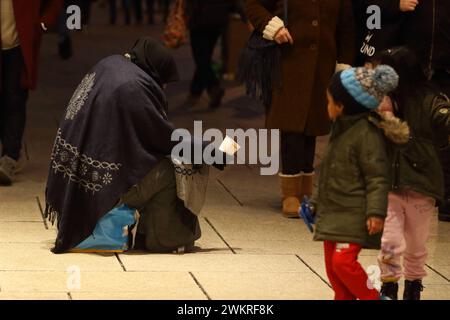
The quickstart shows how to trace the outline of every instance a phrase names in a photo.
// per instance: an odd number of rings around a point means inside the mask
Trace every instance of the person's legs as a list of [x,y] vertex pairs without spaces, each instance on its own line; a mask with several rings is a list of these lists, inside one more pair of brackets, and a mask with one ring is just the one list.
[[91,0],[81,0],[82,21],[82,23],[83,27],[84,26],[88,25],[90,21],[91,11]]
[[125,22],[126,25],[130,25],[131,23],[131,0],[122,0],[122,6],[124,14]]
[[356,298],[347,288],[343,282],[342,282],[334,271],[332,266],[333,256],[335,251],[336,243],[329,241],[324,241],[324,253],[326,270],[327,276],[335,293],[335,300],[356,300]]
[[26,105],[28,97],[28,90],[21,87],[21,76],[24,64],[21,47],[2,51],[2,106],[3,128],[1,136],[3,145],[2,156],[7,156],[17,161],[19,159],[22,143],[22,139],[25,127],[26,117]]
[[140,0],[133,0],[133,2],[135,14],[136,21],[138,24],[142,23],[142,1]]
[[67,19],[66,9],[65,11],[66,6],[65,5],[64,10],[61,14],[60,13],[58,24],[58,52],[60,56],[63,60],[67,60],[71,57],[73,53],[72,48],[72,43],[69,30],[66,23]]
[[206,40],[202,29],[190,29],[190,39],[193,58],[196,66],[195,72],[191,82],[190,93],[193,96],[201,96],[202,92],[206,88],[206,84],[204,78],[204,59],[209,59],[205,53]]
[[144,238],[143,244],[146,250],[153,252],[171,252],[181,246],[192,246],[194,241],[200,238],[201,232],[197,217],[185,209],[182,202],[177,198],[174,168],[169,159],[165,159],[160,161],[140,183],[134,187],[122,197],[122,202],[129,206],[138,210],[141,216],[138,226],[137,234],[137,238]]
[[204,55],[206,59],[204,62],[203,67],[205,80],[208,92],[210,93],[218,87],[220,86],[220,82],[217,76],[212,67],[212,59],[215,48],[218,40],[222,33],[222,28],[213,27],[209,29],[205,29],[205,37],[206,43],[204,49],[205,50]]
[[430,223],[432,215],[435,210],[435,200],[429,197],[411,191],[406,194],[408,195],[406,207],[405,226],[405,233],[406,249],[404,253],[404,271],[405,279],[410,281],[423,279],[427,274],[425,270],[425,265],[427,254],[426,242],[428,238],[429,234]]
[[336,243],[335,251],[334,251],[331,264],[334,272],[340,280],[354,297],[360,300],[380,300],[379,292],[373,288],[369,288],[369,280],[367,274],[358,261],[358,255],[362,248],[361,245],[348,243]]
[[281,146],[282,172],[279,176],[281,186],[282,200],[282,212],[287,217],[298,217],[298,211],[300,207],[300,186],[303,178],[301,170],[302,170],[302,165],[301,163],[303,154],[302,153],[305,143],[305,136],[300,133],[281,131]]
[[392,299],[397,299],[398,287],[397,283],[403,275],[401,263],[401,257],[406,247],[404,237],[405,211],[404,200],[404,196],[396,193],[390,193],[388,199],[388,207],[387,216],[385,220],[382,238],[381,250],[378,257],[378,263],[381,270],[381,274],[380,277],[383,284],[381,292]]
[[163,0],[163,6],[164,4],[163,13],[163,19],[164,23],[166,23],[169,15],[171,1],[169,0]]
[[148,19],[148,23],[152,25],[153,23],[154,25],[155,13],[155,0],[146,0],[147,11]]
[[107,0],[109,1],[110,17],[110,24],[114,25],[115,23],[116,25],[117,17],[117,7],[116,0]]
[[306,142],[305,136],[301,133],[281,131],[281,142],[280,140],[281,147],[282,173],[285,175],[297,175],[302,173],[303,166],[302,164],[304,155],[304,151]]
[[313,192],[314,172],[314,164],[316,145],[316,136],[306,136],[305,134],[304,138],[303,151],[302,150],[301,162],[302,182],[300,188],[300,201],[303,201],[304,196],[311,197]]

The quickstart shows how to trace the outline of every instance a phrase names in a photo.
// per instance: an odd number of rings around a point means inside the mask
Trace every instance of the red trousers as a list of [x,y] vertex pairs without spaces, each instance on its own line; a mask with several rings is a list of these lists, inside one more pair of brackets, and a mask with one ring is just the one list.
[[335,293],[335,300],[379,300],[379,292],[375,289],[370,289],[368,285],[368,277],[365,271],[357,260],[362,247],[356,244],[347,244],[337,243],[329,241],[325,241],[324,244],[325,262],[327,275],[330,282]]

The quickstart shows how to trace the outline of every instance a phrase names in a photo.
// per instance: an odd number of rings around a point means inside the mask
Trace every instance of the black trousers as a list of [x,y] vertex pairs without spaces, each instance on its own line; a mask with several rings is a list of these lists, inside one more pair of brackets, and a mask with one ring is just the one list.
[[1,67],[2,73],[2,85],[0,95],[0,141],[3,147],[2,152],[2,156],[6,155],[15,160],[19,159],[22,143],[22,139],[25,127],[26,119],[26,105],[28,97],[28,90],[21,87],[21,77],[24,66],[23,57],[20,46],[12,49],[2,51]]
[[215,74],[212,67],[212,56],[217,42],[223,31],[223,28],[219,27],[211,27],[209,28],[192,28],[190,31],[190,35],[192,52],[196,67],[195,73],[192,80],[190,90],[192,95],[201,95],[205,89],[209,91],[215,87],[219,86],[219,80]]
[[314,172],[314,160],[316,145],[316,137],[312,136],[308,136],[302,133],[285,132],[281,131],[281,146],[282,174],[289,175],[295,175],[301,173],[309,174]]
[[[442,150],[441,155],[441,159],[444,170],[445,185],[446,191],[446,195],[447,203],[441,206],[447,209],[443,211],[449,211],[446,213],[450,214],[450,146],[444,150]],[[440,71],[436,71],[434,75],[432,80],[440,89],[444,93],[450,98],[450,73],[441,69]]]
[[[155,15],[155,4],[156,0],[146,0],[147,13],[148,17],[148,22],[150,23],[154,23]],[[133,0],[136,16],[136,18],[138,22],[142,21],[143,13],[141,0]],[[162,6],[162,10],[164,22],[166,22],[169,14],[170,2],[170,0],[161,0],[163,1],[159,1],[159,5]]]
[[122,202],[127,205],[138,210],[141,216],[136,237],[136,249],[145,249],[151,252],[170,252],[181,246],[188,245],[197,240],[201,237],[201,231],[198,218],[184,207],[183,202],[177,198],[176,181],[174,168],[170,160],[164,158],[151,170],[143,180],[129,190],[122,198]]
[[[130,7],[131,5],[130,0],[121,0],[122,7],[124,12],[125,20],[125,22],[128,26],[131,22],[131,11]],[[110,14],[110,22],[111,24],[115,24],[117,19],[117,5],[116,0],[109,0]]]

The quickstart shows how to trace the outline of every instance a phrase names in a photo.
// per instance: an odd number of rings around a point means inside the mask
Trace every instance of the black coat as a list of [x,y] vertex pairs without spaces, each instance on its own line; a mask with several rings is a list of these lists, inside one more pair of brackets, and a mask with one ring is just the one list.
[[402,32],[403,36],[403,43],[414,51],[415,51],[425,69],[429,71],[433,69],[450,70],[450,0],[427,0],[425,1],[420,1],[415,11],[407,14],[407,18]]
[[[352,2],[357,25],[356,44],[356,56],[355,65],[359,66],[364,64],[364,63],[372,58],[379,52],[389,48],[400,44],[402,25],[406,17],[405,14],[400,11],[399,4],[400,0],[353,0]],[[370,30],[367,26],[367,20],[369,16],[367,13],[367,8],[372,5],[378,5],[381,9],[381,29]]]

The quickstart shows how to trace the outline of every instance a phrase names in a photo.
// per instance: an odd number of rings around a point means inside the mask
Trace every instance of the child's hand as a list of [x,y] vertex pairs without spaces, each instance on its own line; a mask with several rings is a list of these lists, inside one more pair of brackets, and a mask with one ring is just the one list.
[[384,225],[384,220],[378,217],[371,217],[367,219],[367,226],[369,234],[370,235],[374,235],[378,233],[382,232]]

